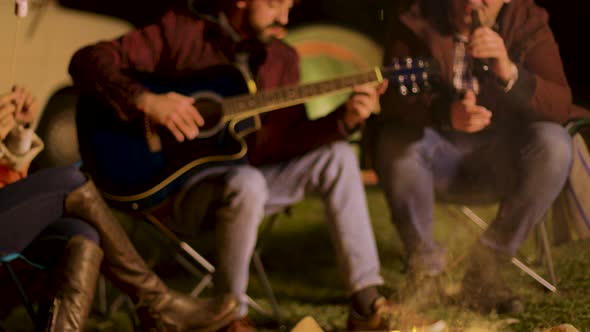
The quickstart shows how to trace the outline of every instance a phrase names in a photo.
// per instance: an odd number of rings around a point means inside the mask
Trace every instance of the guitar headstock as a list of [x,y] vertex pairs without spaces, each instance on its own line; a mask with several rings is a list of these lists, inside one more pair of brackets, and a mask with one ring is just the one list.
[[430,89],[432,85],[432,79],[434,66],[429,60],[422,58],[407,57],[405,58],[395,58],[390,65],[382,68],[382,72],[385,78],[389,80],[390,84],[396,85],[400,94],[404,96],[412,94],[417,94]]

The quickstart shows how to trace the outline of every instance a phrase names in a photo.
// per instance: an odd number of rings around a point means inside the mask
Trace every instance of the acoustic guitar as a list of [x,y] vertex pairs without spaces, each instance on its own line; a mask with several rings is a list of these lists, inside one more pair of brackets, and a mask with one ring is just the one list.
[[155,206],[180,189],[187,178],[212,166],[245,163],[247,150],[244,136],[256,129],[259,121],[259,114],[272,111],[279,111],[289,106],[303,103],[312,98],[351,91],[354,85],[378,83],[388,78],[390,88],[396,87],[402,95],[416,94],[429,87],[433,67],[427,60],[408,58],[395,61],[390,65],[362,73],[294,86],[288,86],[257,92],[254,83],[246,81],[240,70],[233,66],[225,65],[207,68],[193,75],[190,81],[162,82],[144,82],[153,92],[160,93],[172,91],[195,97],[195,105],[205,120],[205,126],[201,128],[199,137],[179,144],[165,128],[156,128],[145,118],[140,121],[125,123],[119,120],[109,107],[87,96],[80,96],[77,108],[77,129],[84,170],[88,171],[107,200],[120,207],[142,210]]

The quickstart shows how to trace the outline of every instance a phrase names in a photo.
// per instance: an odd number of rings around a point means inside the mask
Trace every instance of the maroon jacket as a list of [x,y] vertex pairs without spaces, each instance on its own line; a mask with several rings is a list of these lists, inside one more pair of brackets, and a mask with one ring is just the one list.
[[[234,47],[228,35],[214,22],[191,15],[170,11],[163,16],[160,21],[129,33],[113,41],[100,42],[94,45],[86,47],[76,52],[71,61],[69,71],[75,83],[83,93],[90,94],[113,107],[122,121],[131,121],[142,115],[134,103],[137,96],[148,89],[134,78],[134,73],[145,73],[157,75],[174,76],[220,64],[230,64]],[[346,138],[346,134],[338,126],[338,117],[341,116],[342,107],[323,118],[309,121],[303,104],[269,113],[264,117],[261,129],[248,137],[249,157],[251,163],[257,165],[284,161],[330,142]],[[259,90],[299,83],[299,58],[295,50],[281,41],[275,40],[266,45],[266,56],[255,77]]]
[[[531,0],[517,0],[505,5],[498,18],[498,32],[503,38],[510,57],[518,67],[519,78],[508,94],[492,75],[480,76],[480,93],[477,103],[485,106],[493,112],[492,126],[520,121],[543,120],[563,123],[573,116],[570,112],[572,100],[571,91],[565,76],[557,44],[548,24],[548,14]],[[443,20],[427,19],[426,11],[416,2],[401,13],[390,29],[390,43],[386,48],[385,62],[389,61],[395,57],[414,56],[422,56],[431,57],[440,67],[440,86],[431,92],[420,96],[402,97],[390,92],[383,96],[382,119],[397,122],[404,126],[445,128],[449,123],[449,107],[452,99],[453,35],[450,29],[445,29]]]

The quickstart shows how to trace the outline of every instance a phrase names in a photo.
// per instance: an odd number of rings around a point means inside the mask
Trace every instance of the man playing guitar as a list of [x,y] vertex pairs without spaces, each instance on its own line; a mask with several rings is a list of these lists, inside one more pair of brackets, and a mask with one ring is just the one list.
[[[181,233],[195,233],[205,215],[215,215],[218,258],[214,284],[218,292],[230,292],[244,299],[248,281],[249,265],[256,241],[258,226],[264,217],[303,199],[307,193],[317,192],[324,201],[330,230],[347,289],[351,293],[352,303],[348,324],[350,330],[366,330],[398,328],[400,324],[383,318],[383,313],[392,313],[396,317],[396,308],[379,294],[376,287],[383,283],[379,270],[379,261],[356,157],[346,140],[378,106],[378,97],[387,87],[387,80],[378,85],[356,86],[347,102],[325,117],[313,120],[308,118],[303,105],[296,105],[254,118],[252,122],[256,130],[246,137],[248,151],[247,162],[208,168],[186,179],[181,194],[175,197],[176,212],[171,227]],[[211,15],[168,12],[156,23],[131,32],[117,39],[86,47],[75,53],[70,65],[70,73],[83,94],[113,109],[117,117],[111,124],[141,122],[146,119],[149,127],[157,132],[149,149],[167,151],[166,135],[171,133],[178,144],[197,139],[201,128],[208,125],[193,97],[172,91],[156,94],[137,78],[137,73],[182,80],[205,68],[236,63],[245,75],[246,84],[251,88],[253,83],[262,91],[282,86],[295,85],[299,82],[299,57],[294,49],[278,39],[284,32],[294,0],[229,0],[216,2],[216,9]],[[229,328],[250,331],[243,320],[238,320]],[[79,108],[78,117],[92,116],[89,109]]]

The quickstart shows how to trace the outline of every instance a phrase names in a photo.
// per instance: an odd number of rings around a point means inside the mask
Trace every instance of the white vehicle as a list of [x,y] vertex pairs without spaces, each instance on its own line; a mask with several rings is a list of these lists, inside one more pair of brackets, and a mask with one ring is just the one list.
[[[0,39],[2,47],[0,49],[0,92],[8,92],[15,83],[27,86],[38,99],[43,113],[48,113],[52,108],[71,107],[75,97],[68,88],[72,82],[67,70],[70,59],[76,50],[86,45],[102,40],[113,39],[132,28],[131,24],[123,20],[97,14],[65,8],[55,1],[45,0],[27,0],[28,12],[25,17],[16,17],[15,12],[15,0],[0,0]],[[47,140],[47,135],[51,135],[50,141],[57,144],[47,147],[48,152],[54,152],[57,145],[66,151],[59,152],[67,155],[55,158],[65,158],[64,162],[72,161],[70,156],[77,154],[77,144],[72,144],[71,137],[75,137],[75,129],[72,125],[73,112],[64,113],[63,125],[52,121],[53,128],[38,128],[45,131],[42,136]]]
[[20,18],[15,15],[15,0],[0,0],[0,40],[2,44],[0,51],[0,91],[7,91],[15,83],[26,85],[40,101],[41,105],[45,105],[50,96],[64,86],[72,85],[67,70],[69,61],[74,52],[82,46],[104,39],[110,39],[122,34],[130,29],[131,25],[125,21],[109,17],[66,8],[59,5],[56,1],[44,0],[28,0],[28,16]]

